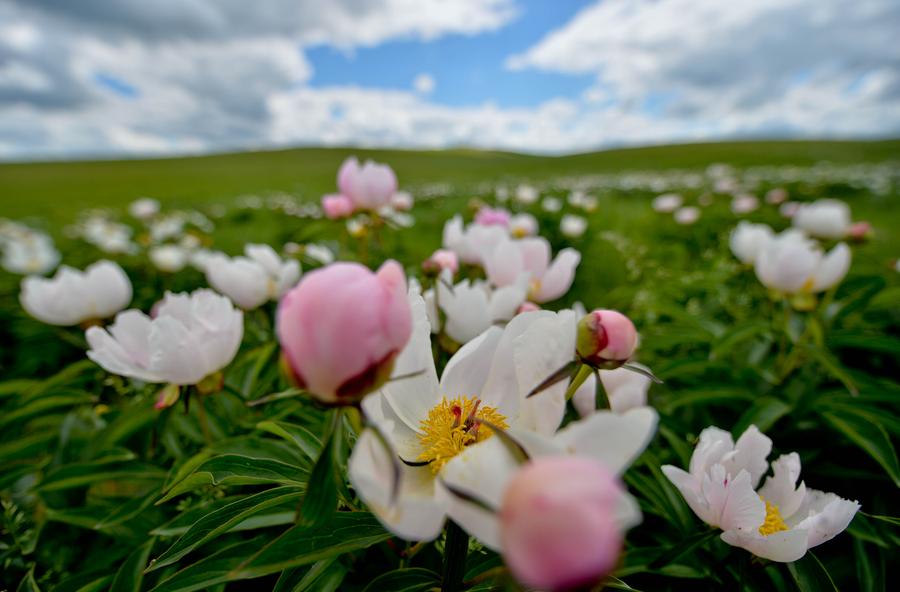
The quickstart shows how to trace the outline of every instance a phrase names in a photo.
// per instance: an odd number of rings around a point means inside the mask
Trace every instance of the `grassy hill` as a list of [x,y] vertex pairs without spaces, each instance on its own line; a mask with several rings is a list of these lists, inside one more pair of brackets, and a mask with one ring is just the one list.
[[806,165],[825,160],[839,163],[870,162],[900,159],[900,140],[881,141],[769,141],[692,144],[620,149],[557,157],[549,157],[490,151],[464,150],[421,151],[332,148],[307,148],[180,158],[0,164],[0,215],[14,217],[37,215],[69,220],[77,210],[87,207],[120,205],[140,196],[152,196],[164,202],[183,205],[245,194],[284,191],[313,198],[335,189],[335,173],[340,162],[349,154],[391,163],[404,185],[441,181],[468,182],[509,178],[543,179],[550,176],[633,170],[703,167],[713,162],[725,162],[740,166],[793,164]]

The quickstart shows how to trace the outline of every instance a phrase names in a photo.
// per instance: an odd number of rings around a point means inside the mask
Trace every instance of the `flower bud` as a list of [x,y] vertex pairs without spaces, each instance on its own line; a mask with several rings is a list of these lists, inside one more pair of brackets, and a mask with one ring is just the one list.
[[602,465],[588,458],[560,456],[539,458],[525,466],[511,479],[505,491],[500,512],[500,534],[505,562],[515,578],[525,585],[543,590],[562,591],[589,587],[597,583],[615,568],[622,549],[623,535],[614,511],[624,492],[614,475]]
[[610,369],[620,366],[628,360],[633,354],[637,344],[637,332],[632,322],[625,315],[613,310],[604,310],[598,309],[584,316],[578,323],[577,332],[576,351],[583,362],[595,367]]
[[322,197],[322,207],[326,217],[330,219],[338,219],[350,216],[354,210],[354,203],[350,198],[341,194],[330,194]]
[[871,235],[871,224],[866,221],[860,221],[850,225],[847,232],[847,237],[854,241],[859,242],[867,240]]
[[355,403],[368,393],[378,388],[389,378],[396,357],[406,344],[411,334],[411,313],[406,293],[406,280],[403,270],[396,261],[388,261],[375,273],[357,263],[335,263],[306,274],[299,284],[284,296],[278,309],[277,332],[285,362],[297,384],[324,402],[332,404]]
[[445,249],[437,249],[422,265],[423,271],[431,275],[437,275],[442,271],[446,269],[455,274],[458,270],[459,264],[458,257],[455,252]]

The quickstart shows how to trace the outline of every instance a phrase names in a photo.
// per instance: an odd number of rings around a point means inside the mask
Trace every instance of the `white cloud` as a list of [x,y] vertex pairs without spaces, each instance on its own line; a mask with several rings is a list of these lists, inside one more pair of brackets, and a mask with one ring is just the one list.
[[426,95],[432,93],[436,86],[436,81],[430,74],[422,73],[417,75],[413,81],[413,89],[420,94]]

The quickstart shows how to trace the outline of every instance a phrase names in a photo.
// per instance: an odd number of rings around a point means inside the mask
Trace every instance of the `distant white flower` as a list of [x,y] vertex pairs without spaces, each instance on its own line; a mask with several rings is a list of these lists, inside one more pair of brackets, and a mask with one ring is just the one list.
[[561,211],[562,206],[562,202],[557,198],[552,197],[548,197],[543,199],[541,205],[543,210],[547,212],[553,213]]
[[148,254],[151,261],[159,270],[170,273],[174,273],[180,271],[186,266],[190,259],[190,252],[177,245],[167,244],[154,247],[150,249]]
[[467,227],[463,226],[462,216],[456,215],[445,223],[443,231],[443,248],[456,252],[461,262],[476,265],[483,265],[485,259],[499,243],[508,237],[508,229],[498,225],[489,225],[471,224]]
[[656,212],[663,213],[672,213],[682,205],[683,199],[681,195],[670,193],[666,193],[655,198],[652,202],[652,207]]
[[81,228],[81,234],[85,240],[106,253],[116,254],[137,252],[138,248],[131,238],[133,232],[131,227],[124,224],[114,222],[102,216],[94,216],[85,220]]
[[331,263],[335,260],[335,254],[326,246],[313,243],[303,246],[303,254],[310,259],[323,265],[327,265]]
[[[437,332],[441,328],[438,316],[438,304],[446,319],[444,330],[448,336],[458,343],[463,344],[473,339],[495,324],[510,321],[525,300],[528,287],[528,276],[523,274],[519,281],[511,285],[500,288],[492,289],[487,282],[465,280],[453,286],[452,292],[443,282],[437,282],[437,299],[433,290],[427,291],[424,296],[433,332]],[[449,278],[451,274],[445,273],[444,277]]]
[[237,353],[243,334],[243,315],[227,298],[207,289],[201,289],[189,294],[167,293],[153,320],[139,310],[127,310],[117,315],[115,321],[107,330],[96,327],[89,328],[86,335],[89,346],[88,357],[111,373],[129,377],[148,382],[181,385],[193,385],[228,365]]
[[5,240],[2,246],[3,250],[2,267],[12,273],[27,275],[36,274],[45,274],[53,270],[59,263],[61,257],[52,240],[48,235],[30,230],[26,235]]
[[539,191],[533,186],[526,184],[520,184],[516,189],[515,198],[520,204],[529,205],[535,203],[539,197]]
[[757,256],[774,234],[770,227],[764,224],[756,224],[745,221],[741,221],[737,226],[730,234],[729,243],[731,249],[734,255],[742,262],[746,264],[753,264],[756,260]]
[[588,221],[583,217],[566,213],[562,218],[560,222],[560,229],[563,235],[570,238],[576,238],[582,236],[588,228]]
[[528,299],[539,304],[554,300],[564,295],[574,282],[575,270],[581,259],[580,252],[570,248],[563,249],[551,263],[551,248],[549,242],[541,237],[516,240],[505,240],[499,243],[485,260],[485,270],[489,279],[495,286],[502,287],[516,284],[524,272],[529,278]]
[[155,243],[162,242],[171,239],[180,238],[184,230],[185,220],[182,216],[174,214],[153,221],[150,227],[151,240]]
[[499,186],[495,188],[495,197],[498,202],[503,203],[507,202],[510,197],[510,193],[508,188],[504,186]]
[[838,284],[848,272],[851,260],[851,252],[845,243],[839,243],[826,255],[816,243],[803,235],[800,231],[792,229],[784,232],[766,242],[758,254],[755,263],[756,276],[769,289],[788,294],[821,292]]
[[697,207],[691,206],[686,206],[678,209],[674,212],[673,218],[676,223],[682,225],[691,225],[697,222],[700,217],[700,211]]
[[536,235],[538,231],[538,221],[534,216],[528,213],[522,213],[511,216],[508,226],[510,235],[516,238],[522,238]]
[[766,203],[773,205],[777,205],[782,203],[786,201],[788,197],[788,193],[786,189],[778,187],[780,188],[774,188],[770,190],[766,193],[765,199]]
[[750,213],[758,209],[759,205],[759,201],[756,196],[749,194],[742,194],[735,196],[731,203],[731,209],[734,214],[740,215]]
[[83,272],[67,266],[62,266],[53,278],[29,277],[22,281],[20,299],[23,308],[33,317],[47,324],[63,326],[75,325],[87,321],[104,319],[110,317],[127,306],[132,299],[132,285],[122,268],[114,262],[101,260],[87,267]]
[[860,506],[858,502],[843,499],[834,494],[808,489],[803,482],[797,485],[801,469],[799,456],[796,452],[780,456],[771,465],[773,473],[758,490],[757,485],[770,468],[767,459],[773,443],[752,424],[735,443],[729,433],[716,427],[708,427],[702,433],[690,461],[689,472],[670,465],[663,466],[662,471],[677,488],[696,515],[708,524],[723,529],[721,537],[726,543],[744,548],[759,557],[780,562],[793,562],[804,556],[808,549],[828,541],[847,528]]
[[413,196],[409,193],[401,190],[393,195],[390,200],[390,205],[394,210],[401,211],[406,211],[411,209],[414,204]]
[[821,199],[811,203],[800,204],[792,219],[793,226],[802,230],[811,236],[827,239],[839,239],[846,236],[852,223],[850,209],[846,203],[835,199]]
[[132,202],[129,206],[129,213],[135,218],[142,220],[147,220],[152,218],[158,214],[160,210],[160,204],[157,200],[150,198],[141,198]]
[[295,260],[283,261],[269,245],[259,244],[247,244],[244,249],[245,256],[230,258],[223,254],[214,255],[205,268],[206,276],[210,286],[228,297],[244,310],[251,310],[270,300],[277,300],[299,280],[301,272],[299,262]]

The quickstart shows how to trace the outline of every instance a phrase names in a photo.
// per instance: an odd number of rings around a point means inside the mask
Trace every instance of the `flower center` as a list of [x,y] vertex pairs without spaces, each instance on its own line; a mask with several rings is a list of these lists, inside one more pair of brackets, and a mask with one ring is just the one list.
[[507,429],[506,417],[493,407],[481,404],[480,398],[460,396],[449,400],[445,398],[430,410],[427,417],[420,424],[422,434],[418,437],[423,450],[417,460],[429,462],[433,473],[437,474],[448,461],[461,452],[468,446],[485,440],[493,436],[493,430],[480,422],[483,421],[499,428]]
[[771,503],[760,496],[765,503],[766,515],[763,523],[759,528],[760,535],[767,536],[779,532],[789,530],[781,516],[778,506]]

